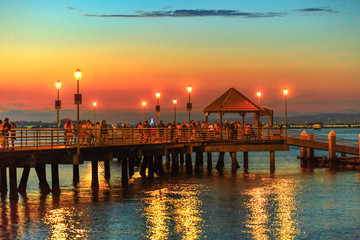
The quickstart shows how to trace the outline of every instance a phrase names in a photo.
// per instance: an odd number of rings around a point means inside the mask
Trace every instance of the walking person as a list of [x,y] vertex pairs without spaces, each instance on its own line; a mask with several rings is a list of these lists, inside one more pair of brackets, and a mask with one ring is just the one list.
[[15,127],[16,129],[16,124],[13,122],[11,122],[11,140],[12,146],[11,150],[15,150],[15,144],[16,136],[16,132]]

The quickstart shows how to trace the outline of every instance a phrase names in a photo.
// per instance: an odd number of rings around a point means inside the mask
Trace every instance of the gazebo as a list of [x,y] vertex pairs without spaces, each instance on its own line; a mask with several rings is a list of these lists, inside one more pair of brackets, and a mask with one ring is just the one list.
[[223,94],[203,110],[205,114],[206,118],[206,122],[208,122],[208,116],[212,113],[218,113],[220,116],[220,126],[222,129],[222,118],[225,113],[239,113],[242,118],[242,127],[246,126],[244,120],[247,113],[254,113],[254,124],[257,128],[260,124],[260,116],[269,116],[269,126],[272,127],[273,123],[273,109],[266,107],[262,107],[256,104],[249,99],[234,88],[231,88]]

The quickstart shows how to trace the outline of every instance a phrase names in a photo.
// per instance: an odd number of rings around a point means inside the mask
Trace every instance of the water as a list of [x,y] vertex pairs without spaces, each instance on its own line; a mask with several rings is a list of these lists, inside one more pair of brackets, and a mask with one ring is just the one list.
[[[221,239],[360,239],[360,176],[358,172],[348,171],[332,173],[324,169],[318,169],[312,172],[302,171],[298,160],[299,148],[291,147],[289,152],[276,152],[276,173],[273,177],[269,173],[269,152],[249,153],[249,173],[245,174],[240,169],[236,175],[231,174],[230,156],[226,154],[224,173],[219,175],[215,169],[210,176],[205,172],[198,176],[188,177],[182,173],[176,178],[168,177],[157,179],[152,183],[144,182],[137,173],[126,188],[122,186],[120,177],[121,167],[115,162],[111,163],[111,180],[109,184],[103,178],[103,166],[99,165],[100,189],[98,193],[94,193],[90,190],[91,180],[91,164],[85,164],[80,167],[80,185],[76,190],[72,186],[72,166],[60,166],[60,181],[62,193],[59,199],[54,199],[51,194],[43,198],[39,193],[37,177],[33,169],[30,175],[26,201],[22,196],[17,204],[9,203],[7,198],[1,200],[0,217],[0,237],[6,239]],[[336,129],[339,137],[357,139],[359,130],[349,129]],[[238,153],[238,162],[242,167],[242,153]],[[213,166],[215,166],[218,154],[213,153]],[[327,134],[327,129],[320,132]],[[48,166],[48,181],[50,175]]]

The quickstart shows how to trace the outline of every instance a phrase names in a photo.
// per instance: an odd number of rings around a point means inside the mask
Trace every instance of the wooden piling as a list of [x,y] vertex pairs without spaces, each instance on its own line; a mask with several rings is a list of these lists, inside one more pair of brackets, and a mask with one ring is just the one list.
[[170,154],[166,154],[166,161],[165,166],[166,164],[166,169],[169,169],[170,167]]
[[128,158],[124,157],[122,159],[122,179],[121,177],[122,184],[127,184],[128,182],[128,166],[127,159]]
[[110,179],[110,162],[114,161],[113,160],[113,153],[111,152],[110,151],[104,160],[104,173],[106,181],[109,181]]
[[180,165],[183,166],[184,164],[184,154],[182,153],[180,153]]
[[[312,148],[307,148],[307,167],[312,169],[316,167],[317,163],[314,156],[314,149]],[[313,134],[308,134],[307,136],[307,140],[309,140],[313,141],[315,139],[315,135]]]
[[98,161],[99,160],[95,159],[91,161],[92,169],[92,177],[91,188],[94,190],[98,190],[99,188],[98,171]]
[[39,184],[40,190],[42,194],[47,194],[51,192],[51,190],[46,178],[46,168],[45,164],[37,164],[35,167],[36,172],[39,179]]
[[12,167],[9,167],[10,187],[10,200],[11,202],[15,202],[18,201],[17,181],[17,171],[15,166],[10,166]]
[[23,195],[25,195],[26,191],[27,184],[29,176],[29,175],[31,168],[28,164],[27,166],[24,166],[22,176],[19,184],[18,191],[20,193]]
[[154,156],[150,155],[151,156],[147,156],[148,160],[148,177],[150,180],[154,179]]
[[146,178],[146,170],[148,163],[148,159],[146,155],[144,156],[143,157],[143,158],[140,170],[140,175],[145,178]]
[[129,168],[128,170],[129,174],[129,178],[131,178],[134,174],[135,170],[134,172],[135,160],[135,158],[131,157],[129,159],[128,157],[129,164]]
[[[59,180],[59,171],[58,164],[54,163],[52,164],[51,165],[52,184],[52,193],[53,195],[57,195],[61,192]],[[25,169],[24,170],[25,172]]]
[[244,171],[247,172],[248,170],[248,152],[246,151],[244,152],[243,153],[243,163]]
[[195,173],[199,173],[200,171],[201,160],[200,157],[201,152],[196,152],[195,157],[195,164],[194,171]]
[[236,152],[229,152],[230,155],[232,160],[232,173],[236,173],[237,169],[241,168],[240,167],[237,161],[236,154]]
[[270,151],[270,172],[273,173],[275,172],[275,153],[274,151]]
[[332,170],[336,170],[336,133],[332,130],[328,135],[329,153],[329,169]]
[[216,167],[217,170],[222,171],[224,167],[224,158],[225,152],[220,152],[219,155],[218,161]]
[[74,154],[73,157],[73,185],[76,186],[79,182],[79,156],[78,154]]
[[185,164],[186,170],[187,173],[190,174],[191,174],[193,170],[192,167],[192,159],[191,154],[186,154]]
[[6,167],[1,166],[0,169],[0,190],[1,194],[6,194],[7,192],[7,171]]
[[207,169],[208,173],[211,173],[212,171],[212,152],[207,152]]
[[[308,167],[307,164],[308,163],[306,159],[308,158],[307,153],[308,153],[307,148],[303,147],[300,147],[300,164],[301,168],[306,168]],[[306,131],[304,130],[300,135],[300,139],[306,139],[308,138],[307,135]]]

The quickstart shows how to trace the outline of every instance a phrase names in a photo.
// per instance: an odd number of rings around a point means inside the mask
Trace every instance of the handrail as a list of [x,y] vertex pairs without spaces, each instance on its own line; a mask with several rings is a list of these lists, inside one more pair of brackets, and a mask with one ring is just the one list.
[[[81,129],[79,135],[79,139],[77,139],[76,129],[67,130],[60,128],[36,128],[28,129],[18,128],[8,131],[7,136],[0,139],[1,150],[6,146],[5,150],[55,149],[56,148],[73,148],[79,143],[81,148],[91,147],[140,144],[173,143],[206,142],[260,142],[278,140],[286,141],[285,133],[284,129],[276,128],[225,128],[221,129],[205,128],[166,128],[113,128],[104,130],[98,129]],[[353,147],[358,147],[358,142],[351,139],[337,138],[337,145]],[[316,134],[313,141],[328,143],[327,135]],[[288,129],[287,135],[291,138],[299,138],[302,131],[290,130]]]

